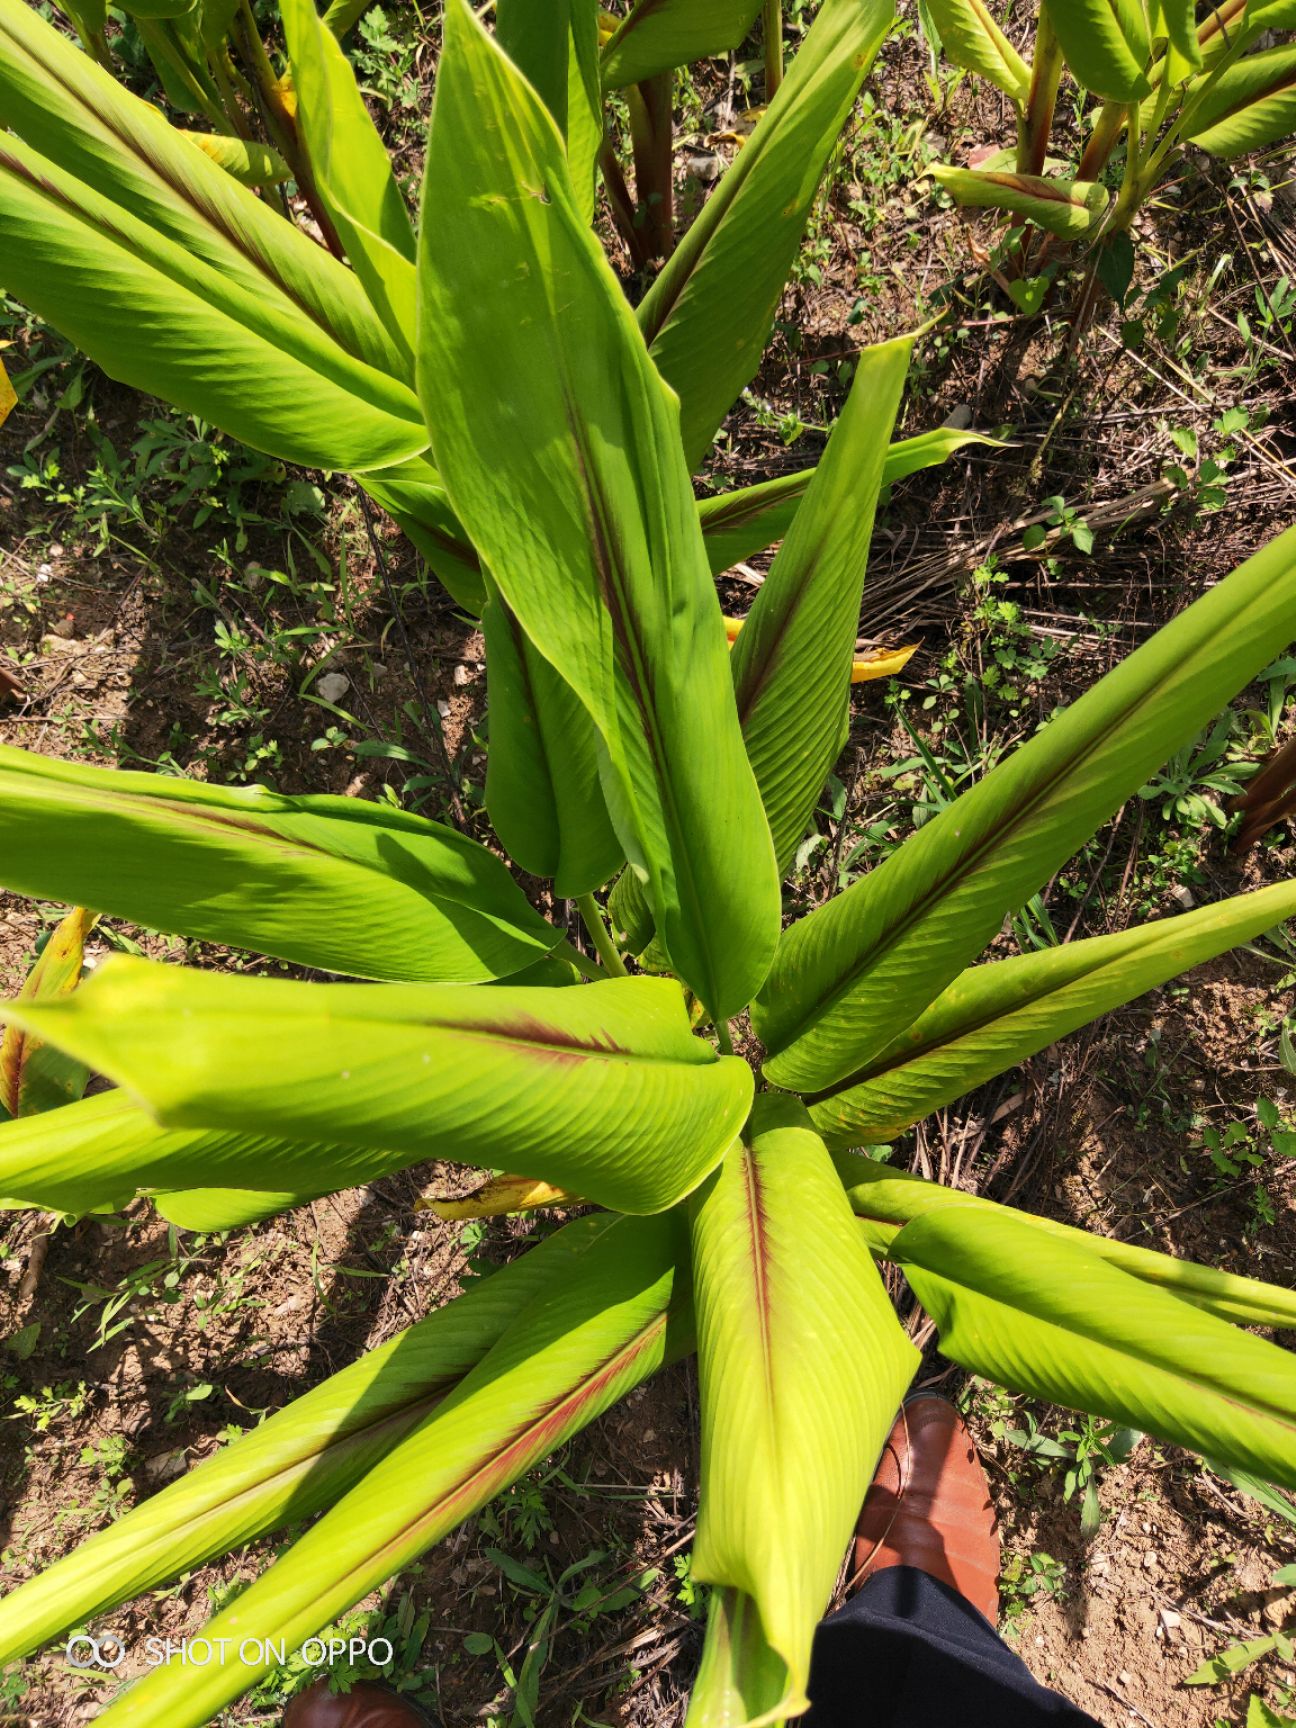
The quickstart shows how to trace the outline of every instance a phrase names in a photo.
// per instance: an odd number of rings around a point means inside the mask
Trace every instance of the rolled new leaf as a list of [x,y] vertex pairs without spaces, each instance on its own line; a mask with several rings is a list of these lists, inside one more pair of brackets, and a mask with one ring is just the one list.
[[1116,934],[1079,941],[972,968],[956,979],[918,1019],[865,1065],[813,1099],[810,1114],[829,1147],[882,1143],[990,1078],[1015,1066],[1070,1032],[1201,963],[1296,917],[1296,883],[1284,883]]
[[568,898],[591,892],[609,880],[624,859],[599,784],[599,738],[588,713],[558,670],[537,651],[493,585],[488,583],[488,602],[481,618],[486,648],[490,745],[487,759],[486,804],[492,825],[511,858],[532,875],[553,881],[555,895]]
[[497,1343],[520,1312],[553,1280],[562,1280],[613,1222],[606,1217],[581,1219],[487,1278],[475,1280],[464,1294],[291,1403],[104,1528],[0,1600],[0,1663],[28,1654],[67,1630],[269,1533],[313,1516],[342,1497],[433,1411],[438,1403]]
[[1296,634],[1296,529],[1270,543],[1181,614],[909,840],[871,874],[786,931],[752,1019],[769,1054],[764,1071],[779,1086],[819,1092],[857,1070],[895,1040],[995,936],[1007,911],[1020,906],[1179,747]]
[[386,148],[367,111],[353,72],[335,37],[320,18],[313,0],[281,0],[281,13],[292,68],[298,128],[307,150],[316,188],[370,300],[407,367],[412,372],[416,306],[415,243],[413,227]]
[[761,0],[636,0],[603,48],[600,69],[604,88],[613,89],[636,83],[663,72],[736,49],[743,41],[761,8]]
[[155,928],[240,947],[327,970],[378,979],[471,982],[515,973],[550,952],[562,938],[530,905],[502,862],[483,846],[440,824],[377,803],[328,795],[284,796],[261,788],[221,788],[177,777],[96,768],[0,746],[0,883],[15,892],[78,903]]
[[267,1639],[296,1646],[411,1562],[668,1360],[692,1345],[686,1286],[676,1284],[673,1220],[618,1219],[516,1318],[506,1333],[415,1432],[397,1444],[276,1563],[205,1627],[202,1636],[228,1640],[229,1661],[201,1669],[179,1664],[156,1668],[103,1714],[104,1728],[200,1728],[274,1664]]
[[[753,1091],[750,1069],[692,1035],[682,989],[673,980],[638,978],[573,988],[323,985],[200,972],[117,956],[72,996],[56,1003],[5,1003],[2,1014],[95,1066],[146,1104],[164,1127],[216,1129],[404,1154],[399,1161],[373,1160],[378,1169],[437,1156],[534,1176],[626,1213],[661,1210],[691,1191],[718,1162],[743,1121]],[[305,1188],[335,1185],[332,1164],[320,1157]],[[277,1190],[299,1186],[267,1167],[262,1181]]]
[[600,11],[597,0],[536,0],[496,0],[495,13],[496,40],[541,97],[564,138],[574,188],[583,217],[589,222],[593,219],[596,161],[604,138],[603,99],[599,59]]
[[938,1327],[941,1352],[964,1367],[1015,1391],[1130,1425],[1287,1487],[1296,1487],[1296,1355],[1197,1309],[1103,1262],[1096,1256],[1005,1214],[990,1216],[951,1207],[918,1219],[900,1232],[889,1251]]
[[242,185],[255,189],[281,184],[291,178],[291,170],[279,153],[269,146],[256,141],[219,133],[185,131],[182,135],[188,139]]
[[1058,1236],[1141,1280],[1161,1287],[1221,1318],[1243,1324],[1296,1328],[1296,1292],[1067,1225],[1048,1218],[1005,1208],[994,1202],[923,1178],[857,1153],[835,1153],[832,1159],[854,1210],[864,1225],[871,1251],[886,1257],[902,1226],[933,1211],[957,1205],[985,1214],[1008,1215],[1046,1234]]
[[1200,102],[1192,105],[1183,135],[1209,154],[1226,159],[1265,147],[1296,132],[1296,46],[1286,45],[1250,54],[1221,71],[1203,91]]
[[846,739],[855,646],[874,514],[883,479],[888,445],[912,350],[912,340],[904,339],[862,350],[849,396],[795,518],[736,640],[731,661],[742,738],[759,786],[782,875],[790,863]]
[[636,314],[658,370],[681,399],[681,435],[689,469],[699,468],[724,417],[756,371],[824,173],[841,131],[893,16],[892,0],[824,0],[773,101],[641,302]]
[[[15,1026],[8,1026],[0,1043],[0,1110],[13,1118],[41,1114],[80,1098],[88,1078],[88,1068]],[[81,977],[86,937],[96,922],[96,915],[75,907],[52,932],[20,991],[18,1000],[57,999],[75,989]]]
[[1144,0],[1043,0],[1070,70],[1078,83],[1094,95],[1129,103],[1147,95],[1151,87],[1146,72],[1152,49]]
[[995,209],[1025,217],[1041,229],[1065,239],[1079,239],[1095,227],[1109,199],[1105,188],[1096,183],[1055,180],[1038,175],[1001,170],[970,169],[934,164],[928,172],[960,206]]
[[716,1017],[737,1013],[763,977],[778,932],[779,894],[772,845],[739,730],[718,603],[708,571],[673,402],[652,365],[621,289],[576,204],[560,136],[545,108],[460,0],[450,5],[430,138],[421,230],[420,381],[439,467],[456,508],[525,634],[577,694],[601,736],[601,787],[625,855],[647,880],[656,920],[678,972]]
[[785,1715],[805,1709],[811,1641],[832,1588],[877,1457],[919,1358],[900,1327],[827,1155],[798,1100],[766,1093],[758,1097],[742,1139],[689,1203],[702,1413],[701,1500],[693,1563],[695,1578],[741,1591],[755,1600],[764,1638],[787,1668],[787,1692],[776,1703]]
[[1019,104],[1026,104],[1032,79],[1030,69],[1000,28],[985,0],[926,0],[927,10],[940,38],[940,46],[953,63],[986,78]]
[[[816,469],[812,467],[697,501],[710,569],[716,575],[785,538]],[[944,427],[892,443],[887,450],[881,483],[886,487],[914,472],[943,463],[960,448],[972,444],[1002,447],[998,439]]]

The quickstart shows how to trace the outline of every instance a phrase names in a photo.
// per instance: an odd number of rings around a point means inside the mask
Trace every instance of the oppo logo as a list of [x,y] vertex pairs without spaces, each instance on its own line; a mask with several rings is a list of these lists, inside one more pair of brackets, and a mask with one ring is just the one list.
[[127,1654],[126,1647],[118,1637],[109,1633],[97,1638],[84,1634],[73,1636],[66,1645],[65,1656],[70,1667],[80,1670],[95,1669],[114,1670],[122,1664]]

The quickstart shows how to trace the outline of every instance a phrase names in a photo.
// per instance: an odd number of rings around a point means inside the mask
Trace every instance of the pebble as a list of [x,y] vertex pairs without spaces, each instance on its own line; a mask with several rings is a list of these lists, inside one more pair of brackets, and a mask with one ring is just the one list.
[[325,673],[317,682],[316,687],[317,692],[325,701],[336,704],[347,694],[351,687],[350,679],[341,672]]
[[1150,1570],[1154,1570],[1158,1568],[1160,1563],[1159,1556],[1155,1550],[1149,1550],[1144,1554],[1142,1562],[1144,1568]]

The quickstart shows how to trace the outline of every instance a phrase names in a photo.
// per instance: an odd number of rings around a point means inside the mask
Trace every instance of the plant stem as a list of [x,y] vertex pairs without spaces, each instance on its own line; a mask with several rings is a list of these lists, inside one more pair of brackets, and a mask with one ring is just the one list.
[[722,1020],[717,1020],[713,1024],[719,1046],[723,1054],[733,1055],[734,1049],[732,1037],[727,1023]]
[[1041,10],[1031,71],[1030,88],[1026,108],[1020,123],[1017,162],[1017,172],[1035,175],[1043,173],[1053,122],[1056,97],[1063,65],[1062,51],[1046,12]]
[[592,892],[578,897],[576,903],[583,921],[607,973],[615,977],[627,977],[627,969],[613,941],[598,903]]
[[773,99],[783,79],[783,29],[782,0],[765,0],[763,14],[764,32],[765,98],[766,104]]
[[605,981],[608,975],[602,967],[585,955],[569,939],[564,939],[553,952],[556,956],[566,960],[576,967],[590,981]]
[[628,88],[626,96],[634,158],[639,222],[648,258],[667,258],[673,249],[673,129],[672,106],[673,74],[665,71]]

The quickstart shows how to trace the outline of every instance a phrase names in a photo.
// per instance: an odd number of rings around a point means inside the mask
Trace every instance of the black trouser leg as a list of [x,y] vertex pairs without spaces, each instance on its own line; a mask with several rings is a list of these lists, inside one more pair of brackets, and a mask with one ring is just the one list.
[[814,1644],[808,1692],[813,1706],[802,1720],[806,1728],[935,1728],[953,1721],[963,1728],[1099,1728],[1093,1718],[1035,1680],[980,1612],[954,1590],[918,1569],[896,1565],[874,1573],[839,1611],[820,1624]]

